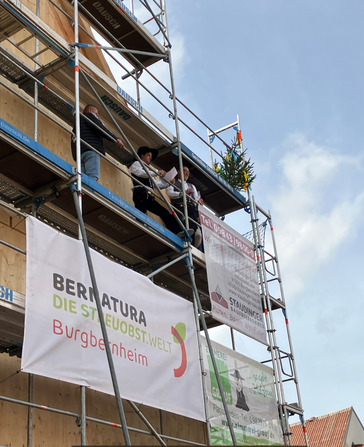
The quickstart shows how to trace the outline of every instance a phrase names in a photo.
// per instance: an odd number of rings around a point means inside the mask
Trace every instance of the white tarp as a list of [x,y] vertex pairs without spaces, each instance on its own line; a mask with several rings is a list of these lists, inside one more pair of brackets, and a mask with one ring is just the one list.
[[204,208],[199,207],[200,221],[202,226],[209,292],[213,317],[217,320],[258,341],[267,344],[265,327],[259,290],[254,248],[252,243],[231,228]]
[[[200,364],[199,359],[196,327],[192,304],[153,284],[148,278],[113,262],[92,250],[91,253],[121,395],[127,399],[200,420],[205,420]],[[92,292],[92,287],[82,242],[70,238],[33,218],[27,217],[27,286],[24,343],[22,357],[22,369],[27,372],[86,386],[98,391],[113,394],[112,386],[103,339]]]
[[[211,342],[231,420],[238,445],[276,445],[283,444],[283,437],[278,415],[278,408],[273,379],[273,369],[227,348],[217,343]],[[207,399],[207,415],[211,428],[212,445],[232,445],[231,437],[210,355],[205,338],[201,337],[203,348],[203,353],[205,384]]]

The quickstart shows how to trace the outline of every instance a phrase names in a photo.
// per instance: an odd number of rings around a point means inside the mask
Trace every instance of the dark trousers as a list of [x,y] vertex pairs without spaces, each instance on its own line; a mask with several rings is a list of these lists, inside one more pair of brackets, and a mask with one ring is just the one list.
[[[196,231],[198,227],[197,223],[195,223],[198,219],[198,211],[194,205],[187,205],[187,211],[189,219],[189,228],[194,230],[196,233]],[[183,204],[177,204],[176,207],[177,209],[178,207],[183,214],[183,218],[180,214],[179,216],[183,223],[184,219]],[[195,233],[192,237],[192,242],[194,245],[195,241]]]
[[[198,221],[198,217],[199,217],[197,208],[195,206],[191,204],[187,204],[187,211],[189,219],[189,228],[196,230],[198,226],[196,222]],[[181,211],[183,216],[184,216],[184,215],[183,204],[175,204],[174,206]],[[184,220],[184,217],[182,218],[180,215],[180,219]]]
[[156,215],[160,217],[168,229],[176,235],[181,229],[178,223],[171,213],[168,210],[158,203],[152,195],[147,193],[142,187],[136,187],[133,192],[133,200],[136,208],[144,213],[149,211]]

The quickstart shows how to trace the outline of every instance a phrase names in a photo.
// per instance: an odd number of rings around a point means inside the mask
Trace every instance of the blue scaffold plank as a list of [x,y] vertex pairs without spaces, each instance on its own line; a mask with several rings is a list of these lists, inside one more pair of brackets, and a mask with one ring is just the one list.
[[[177,236],[148,216],[140,211],[96,181],[83,174],[82,179],[82,183],[97,193],[106,200],[137,219],[140,222],[150,227],[161,235],[170,240],[174,245],[177,250],[182,250],[184,246],[183,241]],[[0,131],[11,137],[35,153],[65,172],[70,176],[75,175],[74,167],[52,152],[1,118],[0,119]]]

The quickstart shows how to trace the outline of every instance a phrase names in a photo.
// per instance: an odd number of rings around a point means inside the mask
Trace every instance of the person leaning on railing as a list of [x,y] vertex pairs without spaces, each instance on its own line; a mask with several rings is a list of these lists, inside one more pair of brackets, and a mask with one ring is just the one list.
[[[82,116],[80,118],[80,138],[96,150],[93,150],[85,144],[81,142],[81,172],[87,175],[91,178],[97,181],[100,175],[100,157],[99,153],[105,155],[104,138],[112,141],[116,140],[116,144],[120,147],[124,147],[123,142],[107,128],[98,117],[98,109],[92,105],[88,105],[84,108],[83,113],[92,123]],[[72,138],[71,145],[73,158],[76,162],[76,143]],[[76,136],[75,125],[72,131]]]
[[[203,205],[203,200],[200,195],[195,186],[187,181],[190,173],[188,167],[184,166],[183,169],[183,174],[187,205],[188,217],[190,218],[189,227],[194,230],[193,245],[198,248],[201,244],[202,235],[199,227],[197,223],[199,220],[198,207],[197,209],[198,204]],[[177,177],[174,181],[174,186],[169,186],[167,189],[167,195],[171,200],[171,204],[177,208],[183,208],[182,184],[181,179],[181,173],[178,169]]]

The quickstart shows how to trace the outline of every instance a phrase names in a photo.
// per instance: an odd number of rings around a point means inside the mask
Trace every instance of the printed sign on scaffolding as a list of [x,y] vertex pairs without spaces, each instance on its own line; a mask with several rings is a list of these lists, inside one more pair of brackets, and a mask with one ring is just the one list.
[[253,244],[204,208],[199,207],[199,212],[203,235],[208,283],[213,318],[262,343],[267,344],[266,333],[259,290],[255,253]]
[[[111,350],[121,394],[123,398],[200,420],[205,420],[204,405],[196,326],[192,304],[185,300],[153,284],[148,278],[118,264],[91,250],[92,258]],[[28,372],[85,386],[104,393],[114,394],[92,286],[82,242],[66,236],[32,217],[27,217],[27,282],[24,342],[22,356],[22,370]]]
[[[211,342],[225,398],[238,445],[283,445],[283,437],[279,417],[273,377],[273,369],[227,348],[215,342]],[[207,401],[207,415],[211,431],[211,439],[212,445],[232,445],[231,436],[223,405],[206,340],[201,336],[203,351],[205,386]]]

